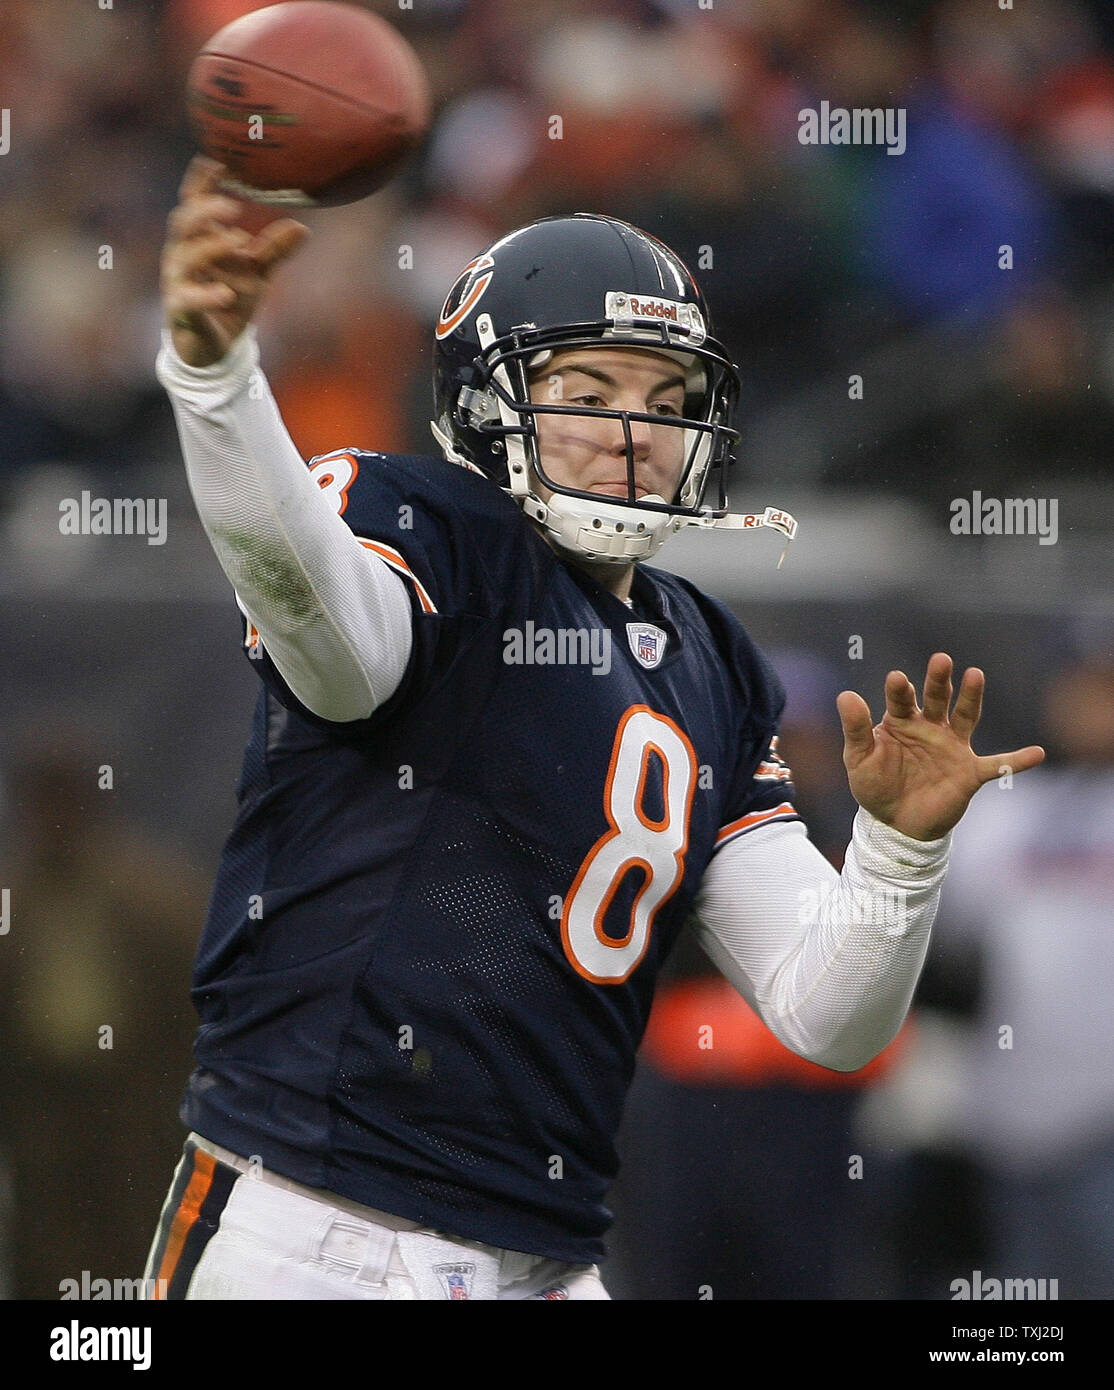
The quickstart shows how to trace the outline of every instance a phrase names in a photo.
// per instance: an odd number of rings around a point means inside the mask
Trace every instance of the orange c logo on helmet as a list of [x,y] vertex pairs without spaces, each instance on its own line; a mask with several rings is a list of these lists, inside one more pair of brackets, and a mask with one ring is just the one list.
[[[449,292],[440,313],[435,331],[437,340],[444,339],[468,317],[486,290],[493,277],[495,262],[491,256],[485,253],[477,257],[467,265],[457,278]],[[469,276],[475,273],[477,277],[465,295],[464,290]],[[459,292],[463,296],[454,308],[453,303]]]

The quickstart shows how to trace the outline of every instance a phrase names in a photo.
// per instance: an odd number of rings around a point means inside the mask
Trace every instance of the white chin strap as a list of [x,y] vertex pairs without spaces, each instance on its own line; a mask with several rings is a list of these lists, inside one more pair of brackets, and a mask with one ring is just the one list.
[[[651,557],[685,520],[665,513],[643,512],[629,505],[591,501],[556,493],[545,503],[534,492],[512,490],[526,514],[539,523],[555,545],[576,555],[606,563],[627,564]],[[643,501],[664,502],[664,498],[650,493]]]
[[[535,490],[538,481],[527,457],[522,434],[504,435],[510,492],[526,514],[539,524],[555,545],[577,557],[607,563],[628,564],[652,557],[669,537],[685,526],[751,529],[767,526],[780,530],[788,539],[778,563],[779,569],[798,525],[787,512],[767,507],[764,513],[715,517],[706,514],[687,518],[616,502],[598,501],[555,493],[545,502]],[[477,316],[477,334],[484,351],[497,336],[489,314]],[[494,393],[503,425],[519,427],[522,421],[498,393]],[[504,363],[493,372],[510,400],[517,398]],[[450,458],[446,437],[434,426],[434,433]],[[667,499],[650,493],[640,501],[665,503]],[[686,450],[690,443],[688,436],[696,432],[685,430]],[[692,505],[683,492],[680,503]],[[690,479],[700,471],[696,467],[690,473]]]

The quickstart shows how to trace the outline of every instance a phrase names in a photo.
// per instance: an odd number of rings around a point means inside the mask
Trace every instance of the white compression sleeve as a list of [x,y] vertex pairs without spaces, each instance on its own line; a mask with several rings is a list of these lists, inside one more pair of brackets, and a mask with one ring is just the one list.
[[713,856],[695,902],[698,938],[705,951],[779,1039],[794,1052],[833,1070],[856,1071],[892,1041],[906,1016],[924,959],[945,873],[950,837],[923,843],[896,832],[860,809],[857,813],[842,875],[814,847],[802,822],[775,823],[735,838]]
[[343,723],[368,716],[399,687],[412,647],[411,608],[404,580],[364,546],[336,512],[311,475],[289,435],[261,370],[254,326],[248,326],[221,361],[207,368],[190,368],[178,355],[166,328],[155,371],[171,398],[191,490],[205,531],[243,609],[257,629],[271,659],[297,698],[318,716]]

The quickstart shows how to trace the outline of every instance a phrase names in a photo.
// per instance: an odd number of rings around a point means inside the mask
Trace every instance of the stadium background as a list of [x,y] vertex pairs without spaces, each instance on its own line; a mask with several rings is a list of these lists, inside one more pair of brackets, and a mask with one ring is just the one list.
[[[1003,11],[988,0],[912,0],[884,5],[793,0],[414,0],[412,10],[377,2],[417,46],[433,78],[439,116],[421,159],[374,200],[305,217],[316,235],[275,286],[259,322],[264,364],[292,434],[305,456],[343,445],[428,451],[430,325],[458,268],[503,231],[540,215],[588,209],[623,217],[662,237],[694,268],[745,380],[735,507],[785,506],[801,532],[780,572],[776,536],[680,536],[659,558],[729,601],[779,665],[791,694],[785,758],[809,769],[800,784],[815,838],[838,859],[851,817],[839,770],[834,693],[851,685],[877,705],[886,669],[918,671],[937,648],[988,670],[990,692],[980,752],[1047,738],[1041,703],[1050,679],[1082,661],[1111,669],[1114,392],[1114,15],[1098,0],[1046,0]],[[236,608],[190,506],[169,406],[152,373],[160,326],[156,271],[166,218],[191,149],[181,93],[199,42],[254,4],[228,0],[7,0],[0,14],[0,106],[10,110],[10,148],[0,159],[0,664],[0,884],[9,890],[9,930],[0,939],[0,1284],[6,1297],[58,1298],[61,1280],[137,1275],[181,1140],[175,1109],[189,1061],[188,969],[234,793],[256,683],[239,651]],[[769,1050],[683,955],[630,1109],[609,1285],[619,1297],[948,1298],[950,1282],[973,1271],[1052,1278],[1059,1268],[998,1268],[994,1209],[1008,1185],[961,1114],[964,1078],[996,960],[974,929],[948,948],[948,919],[964,909],[944,898],[940,936],[908,1032],[871,1075],[839,1086]],[[1052,1180],[1087,1158],[1088,1180],[1068,1176],[1064,1222],[1110,1213],[1114,1103],[1100,1088],[1082,1098],[1080,1125],[1031,1177]],[[826,100],[833,107],[905,107],[907,150],[801,145],[797,112]],[[92,496],[167,499],[167,540],[61,535],[59,502]],[[1059,537],[952,535],[950,502],[983,496],[1057,499]],[[1086,755],[1097,779],[1114,778],[1108,695],[1099,679],[1073,716],[1108,732]],[[1061,1297],[1112,1294],[1110,1243]],[[1084,1001],[1113,983],[1109,956],[1071,962]],[[696,1056],[690,1025],[714,1007],[720,1046]],[[1075,906],[1049,925],[1050,955],[1080,927]],[[1114,846],[1107,838],[1087,872],[1105,873],[1107,919]],[[1069,1066],[1061,1088],[1085,1087]]]

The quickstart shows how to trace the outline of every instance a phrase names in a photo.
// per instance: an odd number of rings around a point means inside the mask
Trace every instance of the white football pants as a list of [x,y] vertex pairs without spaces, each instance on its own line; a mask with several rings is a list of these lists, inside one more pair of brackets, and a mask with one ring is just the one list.
[[148,1260],[145,1286],[154,1297],[199,1300],[604,1300],[609,1298],[595,1265],[575,1265],[448,1236],[274,1175],[192,1133],[164,1208]]

